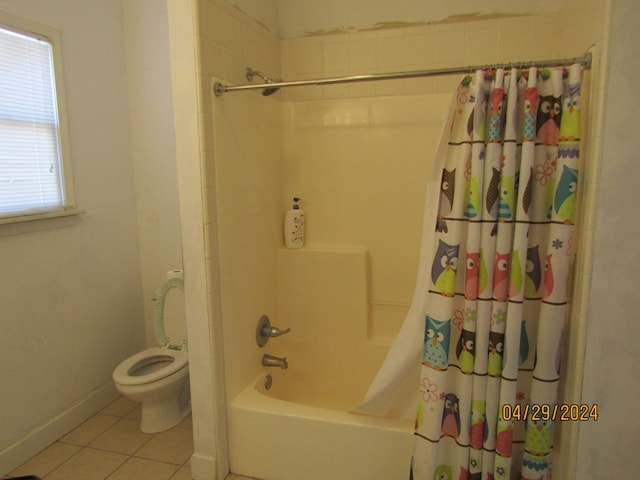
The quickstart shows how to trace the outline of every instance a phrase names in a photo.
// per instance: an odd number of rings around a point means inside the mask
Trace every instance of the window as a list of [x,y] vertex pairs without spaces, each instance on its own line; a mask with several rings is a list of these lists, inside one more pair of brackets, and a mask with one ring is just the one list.
[[63,110],[60,67],[58,59],[55,31],[45,32],[46,27],[36,26],[14,19],[5,23],[6,16],[0,15],[0,224],[79,213],[73,208],[71,177],[62,118]]

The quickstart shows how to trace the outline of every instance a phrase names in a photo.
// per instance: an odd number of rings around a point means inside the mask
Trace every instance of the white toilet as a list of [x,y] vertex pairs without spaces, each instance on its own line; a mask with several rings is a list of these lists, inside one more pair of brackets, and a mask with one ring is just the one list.
[[168,279],[157,293],[154,311],[154,323],[155,335],[160,347],[151,348],[133,355],[118,365],[113,373],[113,379],[117,389],[125,396],[142,404],[141,431],[148,433],[154,433],[166,430],[180,423],[191,411],[190,402],[185,307],[184,302],[183,281],[180,275]]

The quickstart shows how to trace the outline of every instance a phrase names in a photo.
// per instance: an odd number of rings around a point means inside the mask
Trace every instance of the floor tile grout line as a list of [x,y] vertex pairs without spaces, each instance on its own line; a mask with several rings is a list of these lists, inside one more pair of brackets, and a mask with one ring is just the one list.
[[176,478],[182,468],[184,468],[185,467],[181,466],[170,476],[168,480],[171,480]]
[[180,469],[186,466],[188,459],[182,464],[179,464],[143,457],[136,456],[135,454],[126,454],[89,446],[84,446],[60,464],[49,471],[43,476],[44,479],[68,462],[74,457],[78,455],[83,451],[88,449],[93,450],[120,455],[127,458],[105,477],[103,480],[107,480],[118,470],[131,460],[135,458],[155,463],[158,463],[171,466],[176,468],[175,472],[171,476],[169,480],[175,476]]
[[[61,443],[77,447],[81,449],[90,448],[94,450],[103,451],[108,453],[112,453],[149,460],[172,465],[185,466],[188,461],[189,463],[190,455],[183,463],[175,463],[142,456],[138,454],[147,444],[157,437],[160,432],[152,434],[149,438],[134,451],[130,453],[112,450],[104,447],[100,447],[93,444],[100,436],[104,434],[116,424],[114,424],[95,438],[90,441],[89,443],[81,445],[80,444],[62,440],[58,440],[53,443]],[[181,430],[193,430],[185,427]],[[172,428],[178,428],[177,426]]]
[[85,449],[89,449],[101,452],[109,453],[124,456],[130,458],[134,456],[133,454],[120,452],[88,445],[81,448],[84,450]]
[[[150,435],[142,444],[132,453],[128,455],[134,456],[137,453],[148,443],[157,436],[157,433],[152,433],[154,434],[147,434]],[[117,423],[110,427],[111,428],[112,428],[119,422],[115,422]],[[105,434],[109,429],[108,430],[104,432],[101,435]],[[97,439],[97,438],[93,440],[94,441],[98,440]],[[125,418],[127,417],[123,417],[123,419]],[[142,432],[145,433],[147,432]]]
[[155,438],[157,438],[157,433],[152,433],[154,434],[150,434],[150,436],[132,455],[134,456],[141,450],[152,440]]
[[120,465],[112,472],[106,477],[102,480],[107,480],[115,474],[119,469],[123,467],[132,459],[136,458],[150,461],[156,463],[160,463],[174,467],[176,467],[176,469],[169,479],[170,480],[181,467],[175,464],[148,459],[147,459],[140,457],[136,457],[132,455]]
[[[62,442],[73,445],[80,446],[86,446],[90,443],[94,441],[103,434],[111,428],[123,418],[116,415],[105,414],[98,412],[93,415],[80,424],[57,440],[58,442]],[[101,415],[111,417],[118,419],[111,425],[102,430],[94,437],[86,443],[81,445],[68,441],[64,441],[63,439],[68,436],[91,420],[97,416],[97,415]]]
[[[73,445],[80,447],[78,451],[73,454],[51,470],[46,473],[43,477],[45,478],[52,474],[54,472],[80,453],[86,447],[81,447],[77,445]],[[46,448],[50,448],[51,444],[49,447]],[[58,442],[54,442],[54,444],[56,443]]]
[[[45,479],[49,477],[87,449],[94,451],[118,455],[125,459],[102,480],[106,480],[110,477],[125,464],[134,458],[158,464],[168,465],[176,469],[169,480],[174,479],[183,468],[187,469],[191,468],[190,461],[192,454],[188,455],[184,460],[179,463],[147,457],[139,455],[140,451],[150,442],[157,438],[161,432],[152,434],[136,449],[131,453],[126,453],[110,450],[106,448],[93,445],[99,438],[124,419],[140,421],[139,414],[135,411],[140,408],[138,404],[124,412],[119,413],[111,411],[106,411],[110,406],[113,410],[117,410],[121,406],[111,407],[119,400],[115,400],[80,424],[76,428],[80,427],[93,418],[99,415],[115,418],[114,423],[101,430],[87,442],[76,442],[63,439],[75,430],[74,429],[64,435],[23,463],[23,465],[43,451],[57,444],[61,445],[65,445],[77,448],[77,451],[52,468],[47,464],[47,473],[40,473]],[[184,420],[171,429],[189,430],[193,436],[193,426],[185,423]],[[1,478],[10,478],[11,471]]]
[[183,463],[180,464],[167,461],[159,460],[147,457],[140,456],[136,455],[131,455],[132,458],[136,458],[144,460],[146,460],[159,463],[181,467],[185,466],[185,465],[189,460],[189,458]]
[[[131,457],[126,458],[121,464],[114,468],[110,473],[105,476],[103,480],[106,480],[112,475],[128,461]],[[114,452],[109,452],[112,453]],[[87,446],[86,448],[88,448]]]
[[[190,468],[189,461],[191,456],[189,456],[181,463],[175,463],[136,455],[149,441],[157,435],[153,433],[153,437],[148,439],[145,443],[134,452],[130,454],[106,449],[90,445],[79,445],[59,440],[50,445],[47,449],[57,443],[78,447],[78,451],[74,453],[57,466],[43,474],[44,479],[45,478],[52,474],[57,470],[84,451],[88,449],[96,451],[114,454],[126,457],[126,459],[117,467],[103,479],[106,480],[117,470],[130,460],[134,458],[176,467],[176,471],[172,475],[169,480],[175,476],[180,469],[185,468]],[[6,476],[2,478],[11,478]]]

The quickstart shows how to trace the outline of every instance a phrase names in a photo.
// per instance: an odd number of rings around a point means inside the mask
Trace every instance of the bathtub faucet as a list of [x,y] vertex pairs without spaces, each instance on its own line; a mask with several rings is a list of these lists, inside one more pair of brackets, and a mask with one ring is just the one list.
[[285,334],[289,333],[291,330],[291,328],[284,329],[280,329],[276,327],[272,327],[270,321],[269,317],[267,315],[263,315],[259,318],[256,330],[256,342],[259,347],[263,347],[267,344],[268,340],[272,337],[278,337]]
[[285,356],[282,358],[267,354],[264,354],[262,358],[262,365],[269,367],[279,367],[283,369],[288,369],[288,364]]
[[266,326],[262,328],[262,335],[266,337],[277,337],[288,333],[291,331],[291,327],[284,330],[282,330],[276,327]]

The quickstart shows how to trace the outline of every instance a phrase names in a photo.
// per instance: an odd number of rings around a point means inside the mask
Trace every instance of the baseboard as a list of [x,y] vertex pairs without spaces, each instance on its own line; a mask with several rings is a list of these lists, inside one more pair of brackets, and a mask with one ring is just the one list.
[[190,463],[192,479],[197,480],[223,480],[224,476],[221,478],[217,477],[216,461],[215,458],[204,454],[200,454],[196,452],[192,455]]
[[78,402],[60,414],[33,430],[17,441],[0,452],[0,479],[7,474],[72,430],[94,414],[99,411],[118,397],[118,392],[111,382],[88,394],[86,398]]

